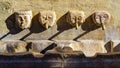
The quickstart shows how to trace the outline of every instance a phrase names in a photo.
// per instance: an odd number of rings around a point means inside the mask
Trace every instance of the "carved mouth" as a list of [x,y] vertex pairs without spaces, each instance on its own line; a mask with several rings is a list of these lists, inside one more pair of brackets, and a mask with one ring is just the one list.
[[103,19],[100,18],[100,21],[102,29],[103,31],[105,28],[104,23],[105,23]]
[[104,26],[105,22],[105,19],[104,19],[100,17],[101,18],[95,19],[96,25],[103,27],[102,28],[103,31],[105,28],[105,24]]
[[50,27],[48,23],[45,23],[43,26],[47,29],[51,27],[51,25]]
[[80,22],[75,22],[73,25],[77,30],[82,23]]
[[78,29],[79,25],[77,21],[75,24],[76,29]]

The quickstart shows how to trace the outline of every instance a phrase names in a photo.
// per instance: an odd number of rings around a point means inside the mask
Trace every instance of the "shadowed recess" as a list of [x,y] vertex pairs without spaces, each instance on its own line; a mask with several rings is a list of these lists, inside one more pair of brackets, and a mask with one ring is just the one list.
[[94,23],[92,17],[92,15],[90,15],[90,16],[86,18],[85,22],[81,25],[82,30],[86,31],[73,39],[74,41],[75,39],[75,41],[85,35],[91,31],[95,30],[101,27],[99,26],[98,26],[95,24]]
[[55,43],[53,43],[50,45],[40,52],[40,53],[45,54],[47,51],[52,49],[57,46]]
[[32,21],[31,28],[29,29],[31,33],[39,33],[45,31],[46,29],[41,25],[40,24],[38,20],[39,13],[35,15],[32,19]]
[[15,14],[17,13],[14,13],[10,15],[5,21],[5,22],[10,34],[16,34],[22,31],[22,29],[18,27],[15,23]]
[[21,38],[20,39],[20,40],[24,40],[25,39],[33,33],[39,33],[45,31],[46,29],[41,25],[40,24],[38,21],[38,19],[39,13],[37,14],[32,18],[32,22],[31,26],[29,30],[30,30],[30,32]]
[[26,48],[26,49],[28,52],[31,48],[32,50],[32,42],[28,42]]
[[109,53],[113,52],[113,46],[111,41],[107,42],[107,44],[106,42],[105,47],[107,51],[107,53]]
[[70,25],[66,20],[66,15],[69,13],[67,13],[65,14],[58,19],[57,24],[57,30],[60,32],[58,32],[49,38],[48,39],[48,40],[52,40],[53,39],[60,34],[66,30],[72,29],[74,27]]
[[[48,55],[47,55],[42,58],[35,58],[31,55],[17,56],[1,56],[0,59],[1,59],[0,62],[0,67],[3,68],[35,68],[33,67],[38,68],[49,68],[57,66],[55,67],[58,68],[63,68],[61,67],[66,68],[118,68],[120,67],[119,63],[120,59],[119,60],[119,55],[107,56],[99,56],[96,58],[87,58],[79,56],[73,56],[65,58],[64,56],[64,60],[61,59],[61,55],[50,54]],[[62,65],[63,63],[63,67]],[[113,59],[114,58],[116,59]]]
[[120,43],[118,44],[113,48],[113,52],[120,52]]
[[60,16],[60,18],[57,22],[57,30],[60,31],[64,31],[70,29],[72,29],[74,27],[70,25],[66,20],[67,14],[69,13],[64,14],[61,18]]
[[91,15],[85,19],[85,21],[81,26],[81,28],[85,31],[92,31],[97,29],[101,27],[99,26],[97,26],[94,22],[92,18],[92,15],[94,14]]
[[1,37],[0,36],[0,40],[4,39],[6,36],[10,34],[10,32],[7,33]]
[[52,40],[53,39],[57,36],[63,32],[64,31],[60,31],[58,32],[49,38],[48,39],[48,40]]

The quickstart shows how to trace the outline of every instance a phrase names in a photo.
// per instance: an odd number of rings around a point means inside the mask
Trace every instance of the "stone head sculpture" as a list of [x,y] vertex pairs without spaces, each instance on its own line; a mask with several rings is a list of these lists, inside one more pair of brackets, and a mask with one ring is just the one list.
[[83,11],[76,11],[78,10],[74,11],[70,10],[72,11],[68,11],[68,13],[66,17],[68,23],[71,24],[71,25],[76,27],[77,30],[78,28],[78,26],[82,24],[84,22],[85,18],[84,19],[85,16]]
[[50,27],[52,27],[56,22],[56,15],[54,11],[41,11],[38,18],[39,18],[39,21],[41,25],[47,29]]
[[15,22],[18,27],[22,29],[30,28],[31,24],[32,16],[32,11],[23,10],[25,11],[21,11],[15,12]]
[[104,24],[108,22],[109,22],[110,18],[110,14],[108,12],[104,11],[97,11],[99,12],[95,12],[92,16],[93,20],[96,25],[101,26],[103,30],[105,29],[105,25]]

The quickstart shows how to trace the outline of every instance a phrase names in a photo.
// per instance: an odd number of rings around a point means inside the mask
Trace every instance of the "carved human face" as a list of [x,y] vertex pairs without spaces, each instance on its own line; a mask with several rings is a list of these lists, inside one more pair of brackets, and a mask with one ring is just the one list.
[[47,30],[50,26],[51,28],[55,23],[56,19],[56,15],[54,11],[41,11],[39,15],[39,21],[43,27],[45,27]]
[[101,26],[102,26],[103,31],[105,28],[104,24],[108,22],[109,22],[110,18],[110,14],[108,12],[102,11],[97,11],[99,12],[95,12],[93,15],[93,20],[96,25]]
[[80,24],[81,25],[84,21],[85,20],[84,16],[85,16],[83,11],[69,11],[66,18],[68,23],[71,24],[71,25],[76,27],[76,30]]
[[22,29],[30,28],[31,24],[32,15],[32,11],[18,11],[17,13],[16,11],[15,18],[15,22],[19,28],[20,27]]

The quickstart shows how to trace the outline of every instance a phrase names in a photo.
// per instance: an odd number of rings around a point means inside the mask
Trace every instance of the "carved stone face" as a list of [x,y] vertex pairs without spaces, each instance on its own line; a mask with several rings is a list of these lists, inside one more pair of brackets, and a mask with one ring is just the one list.
[[16,25],[22,29],[30,28],[31,24],[32,16],[32,11],[18,11],[17,13],[16,11],[15,17],[15,21]]
[[54,11],[42,11],[41,13],[40,11],[39,17],[39,21],[41,25],[47,29],[50,27],[51,27],[55,24],[56,20],[56,15]]
[[66,17],[68,23],[71,24],[71,25],[76,27],[76,30],[80,24],[81,25],[84,21],[85,20],[84,16],[85,16],[83,11],[69,11]]
[[97,11],[99,12],[95,12],[93,15],[93,20],[96,25],[101,26],[102,26],[103,31],[105,28],[104,24],[108,22],[109,22],[110,18],[110,14],[108,12],[102,11]]

